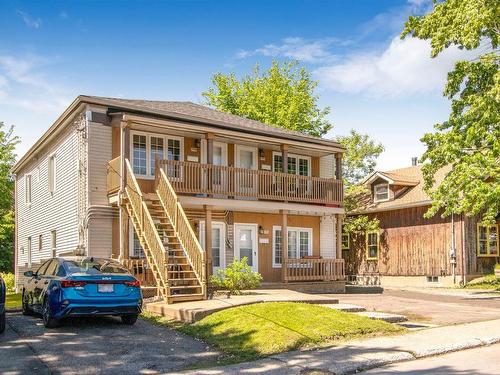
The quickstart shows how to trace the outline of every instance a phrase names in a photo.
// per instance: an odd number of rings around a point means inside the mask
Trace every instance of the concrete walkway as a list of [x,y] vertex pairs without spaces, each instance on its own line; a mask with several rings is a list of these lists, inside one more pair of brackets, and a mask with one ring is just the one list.
[[191,323],[197,321],[210,314],[218,311],[232,307],[264,302],[298,302],[320,304],[334,304],[338,303],[338,298],[326,295],[308,294],[290,290],[282,289],[265,289],[261,290],[254,290],[248,294],[236,296],[231,296],[230,298],[222,297],[217,297],[213,299],[207,300],[177,303],[169,305],[163,302],[148,303],[145,307],[147,311],[178,320]]
[[418,359],[465,349],[488,345],[500,342],[500,319],[490,321],[432,328],[411,333],[401,336],[375,338],[353,341],[341,346],[311,351],[298,351],[285,353],[254,362],[188,372],[201,375],[216,374],[256,374],[260,373],[273,374],[296,374],[314,371],[338,374],[348,374],[374,368],[393,363]]

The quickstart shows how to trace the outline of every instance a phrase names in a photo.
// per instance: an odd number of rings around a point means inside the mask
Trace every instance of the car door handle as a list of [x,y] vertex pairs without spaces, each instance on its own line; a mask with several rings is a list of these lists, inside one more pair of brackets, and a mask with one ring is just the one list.
[[44,283],[44,284],[48,284],[49,281],[47,279]]
[[34,280],[34,284],[37,284],[38,283],[37,279],[35,282]]

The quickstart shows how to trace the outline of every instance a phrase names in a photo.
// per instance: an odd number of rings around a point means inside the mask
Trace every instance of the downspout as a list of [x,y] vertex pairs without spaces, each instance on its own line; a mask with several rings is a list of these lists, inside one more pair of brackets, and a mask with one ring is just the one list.
[[124,241],[129,241],[125,237],[123,229],[125,217],[122,206],[122,201],[125,190],[126,183],[125,152],[125,129],[129,124],[123,121],[120,124],[120,184],[120,188],[118,196],[119,214],[119,239],[120,243],[119,254],[119,261],[123,261],[125,257],[125,250]]
[[464,214],[461,215],[462,219],[461,231],[462,237],[462,285],[464,286],[466,285],[467,263],[465,259],[466,254],[466,250],[465,229],[465,218]]
[[14,235],[14,274],[15,288],[16,292],[19,292],[18,287],[19,282],[18,277],[18,194],[18,177],[16,173],[13,177],[14,177],[14,222],[15,226]]

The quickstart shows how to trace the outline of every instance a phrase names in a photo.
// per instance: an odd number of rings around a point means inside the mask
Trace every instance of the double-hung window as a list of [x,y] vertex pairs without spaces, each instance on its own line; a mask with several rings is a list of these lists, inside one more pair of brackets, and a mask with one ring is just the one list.
[[477,231],[478,240],[477,247],[477,257],[499,257],[499,237],[498,232],[499,228],[498,225],[484,225],[478,224]]
[[[183,161],[183,138],[166,135],[150,134],[132,132],[132,148],[131,152],[133,169],[135,174],[142,177],[155,177],[156,160],[160,159],[176,161]],[[181,170],[180,166],[169,166],[166,171],[169,177],[181,178]]]
[[349,250],[350,246],[350,237],[349,233],[345,232],[342,232],[342,250]]
[[[288,258],[297,259],[312,255],[312,228],[288,228]],[[281,227],[275,226],[273,229],[273,267],[281,267],[283,257],[282,240],[282,234]]]
[[366,243],[367,259],[370,260],[376,260],[379,258],[380,236],[379,231],[367,231],[366,234]]
[[374,202],[380,202],[389,200],[389,185],[387,184],[380,184],[375,186],[374,187]]

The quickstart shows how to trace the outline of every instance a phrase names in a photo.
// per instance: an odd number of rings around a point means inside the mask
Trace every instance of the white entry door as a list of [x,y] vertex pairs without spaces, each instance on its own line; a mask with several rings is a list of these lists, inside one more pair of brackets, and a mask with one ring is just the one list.
[[[215,274],[217,270],[221,268],[225,268],[226,264],[225,257],[225,224],[222,222],[212,222],[212,257],[213,273]],[[206,222],[202,221],[200,227],[200,243],[203,249],[205,249],[205,223]]]
[[235,224],[235,244],[234,249],[235,253],[234,256],[236,260],[240,260],[244,257],[247,257],[248,261],[248,265],[251,266],[253,271],[258,272],[258,243],[257,234],[258,224]]
[[236,191],[241,193],[245,196],[254,197],[257,192],[258,184],[257,174],[251,171],[258,170],[258,149],[254,147],[241,145],[236,145],[235,151],[236,157],[236,167],[241,169],[235,175],[235,187]]
[[[228,183],[227,171],[223,170],[216,170],[212,173],[211,182],[211,190],[217,192],[226,192]],[[219,142],[215,141],[213,144],[213,164],[217,166],[228,166],[227,157],[227,143]],[[206,164],[207,162],[207,144],[206,140],[202,140],[201,147],[201,163]],[[204,187],[207,187],[208,182],[207,171],[203,171],[202,179]]]

